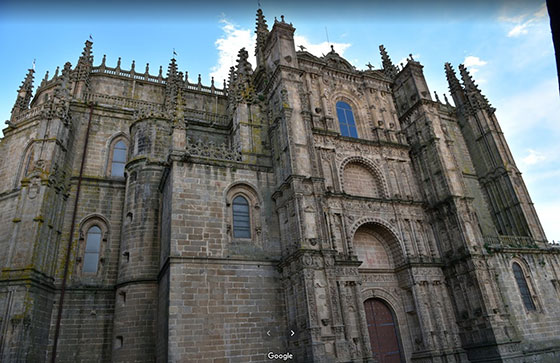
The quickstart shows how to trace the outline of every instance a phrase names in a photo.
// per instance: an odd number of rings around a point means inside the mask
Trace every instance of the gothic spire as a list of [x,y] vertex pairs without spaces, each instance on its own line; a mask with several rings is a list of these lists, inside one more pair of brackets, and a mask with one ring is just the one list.
[[451,95],[461,90],[462,90],[462,88],[456,76],[455,70],[453,68],[449,62],[446,62],[445,65],[446,77],[448,81],[450,91]]
[[492,113],[496,110],[489,104],[489,103],[486,97],[482,93],[474,81],[472,77],[464,65],[460,63],[459,69],[466,93],[468,99],[473,107],[486,109]]
[[12,110],[12,114],[16,114],[23,110],[28,108],[32,97],[34,74],[35,70],[32,68],[30,68],[18,91],[17,99]]
[[85,60],[90,62],[93,61],[92,50],[92,48],[93,42],[89,40],[86,40],[84,48],[82,54],[81,58],[82,58]]
[[92,45],[93,41],[87,40],[84,47],[82,54],[78,60],[76,67],[76,80],[80,81],[81,80],[86,80],[89,78],[89,74],[93,65]]
[[380,45],[379,47],[382,59],[382,63],[384,72],[387,75],[391,78],[394,78],[398,72],[398,70],[394,65],[391,60],[384,46]]
[[480,92],[480,91],[466,68],[462,63],[458,67],[466,91],[469,92],[476,91]]
[[256,27],[256,31],[254,32],[258,35],[256,36],[262,35],[266,36],[269,32],[266,20],[262,11],[263,10],[259,8],[257,11]]
[[179,86],[179,82],[182,81],[179,77],[179,74],[175,58],[173,57],[170,61],[168,66],[165,93],[165,100],[164,105],[166,112],[174,112],[176,108],[177,101],[177,97]]
[[170,61],[168,68],[167,75],[168,80],[176,78],[178,74],[177,71],[177,66],[175,58],[172,58]]
[[265,18],[261,9],[259,8],[257,11],[256,24],[256,28],[255,32],[257,36],[256,43],[255,51],[255,55],[257,58],[257,66],[264,63],[264,57],[263,53],[265,45],[266,40],[269,33],[268,27]]

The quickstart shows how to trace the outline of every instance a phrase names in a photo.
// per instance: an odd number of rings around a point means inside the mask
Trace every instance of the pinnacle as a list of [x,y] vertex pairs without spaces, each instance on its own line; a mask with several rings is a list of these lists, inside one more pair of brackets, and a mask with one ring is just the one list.
[[460,72],[463,83],[464,84],[467,91],[477,90],[478,89],[475,83],[467,69],[463,64],[460,64],[458,68]]
[[245,48],[241,48],[238,53],[237,70],[238,73],[247,75],[252,73],[252,67],[250,63],[248,61],[248,53],[246,49]]
[[92,48],[93,42],[90,40],[86,40],[81,57],[79,63],[85,62],[89,63],[93,63]]
[[379,47],[382,59],[382,63],[384,71],[384,72],[392,78],[394,78],[398,72],[397,68],[395,67],[390,58],[384,46],[380,45]]
[[445,65],[446,77],[448,81],[450,91],[452,94],[457,91],[462,89],[462,88],[456,76],[456,74],[454,70],[449,62],[446,62]]
[[33,83],[35,70],[33,68],[29,68],[31,69],[28,69],[28,72],[20,87],[19,91],[30,91],[33,87]]
[[268,28],[265,17],[260,7],[257,11],[256,25],[256,29],[255,33],[268,33]]

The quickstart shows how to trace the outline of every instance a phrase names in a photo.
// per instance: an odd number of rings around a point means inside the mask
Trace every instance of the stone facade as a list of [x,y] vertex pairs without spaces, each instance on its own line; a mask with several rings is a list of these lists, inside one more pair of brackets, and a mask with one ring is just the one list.
[[270,31],[260,9],[257,13],[257,62],[254,71],[243,48],[224,89],[190,82],[171,59],[166,76],[131,69],[93,64],[92,43],[88,41],[75,67],[68,63],[50,79],[47,74],[32,97],[33,69],[25,77],[0,144],[0,267],[0,360],[8,362],[77,362],[265,362],[269,353],[291,353],[297,362],[519,362],[560,360],[560,249],[548,244],[523,181],[510,152],[492,108],[463,66],[458,66],[462,83],[449,63],[445,68],[455,106],[432,99],[419,63],[411,57],[405,66],[395,67],[381,45],[383,69],[359,71],[333,50],[321,58],[295,49],[293,25],[276,19]]

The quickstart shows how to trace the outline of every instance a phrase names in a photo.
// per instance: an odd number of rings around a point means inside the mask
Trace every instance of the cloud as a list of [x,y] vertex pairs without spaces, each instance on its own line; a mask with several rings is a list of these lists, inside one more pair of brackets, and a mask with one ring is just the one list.
[[467,56],[464,61],[463,64],[467,67],[478,66],[482,66],[487,64],[487,62],[482,60],[478,57],[474,56]]
[[546,155],[542,152],[531,149],[528,149],[528,155],[521,159],[521,163],[528,166],[537,164],[543,161],[547,160],[547,159]]
[[215,41],[215,45],[218,50],[218,60],[216,65],[211,68],[210,76],[214,77],[216,86],[221,87],[224,79],[227,81],[230,67],[235,65],[237,61],[237,56],[240,49],[245,47],[249,54],[249,61],[254,69],[256,62],[254,52],[256,40],[256,35],[251,30],[240,28],[234,24],[224,19],[219,22],[223,23],[222,29],[224,34]]
[[538,22],[544,20],[543,18],[546,18],[547,12],[546,4],[542,3],[538,10],[536,12],[532,13],[529,12],[513,17],[502,16],[498,18],[499,21],[508,23],[512,23],[517,24],[507,32],[507,37],[517,37],[528,34],[530,29]]
[[[249,52],[249,61],[255,70],[256,64],[256,59],[254,55],[254,51],[256,42],[256,35],[252,30],[242,28],[232,23],[225,19],[219,21],[223,24],[222,29],[223,35],[215,41],[215,45],[218,51],[218,57],[217,64],[212,67],[210,76],[214,77],[216,86],[221,87],[223,79],[228,80],[230,67],[236,65],[239,50],[244,47]],[[339,55],[343,56],[345,51],[352,45],[349,43],[330,43],[324,42],[316,44],[311,42],[304,36],[300,35],[295,35],[294,40],[296,46],[303,45],[307,51],[317,56],[320,56],[331,51],[330,45],[333,45],[334,49]]]
[[553,241],[560,242],[560,223],[558,223],[558,217],[560,214],[560,205],[559,200],[555,199],[549,202],[535,203],[535,208],[539,217],[540,221],[545,232],[547,238],[549,242]]
[[527,22],[522,24],[517,25],[508,32],[507,36],[510,37],[517,37],[521,35],[529,33],[527,27],[529,26],[529,22]]
[[[396,64],[397,65],[400,67],[401,62],[402,63],[404,67],[407,63],[410,55],[408,57],[404,57],[399,60]],[[418,60],[421,57],[420,54],[412,54],[412,56],[414,60]]]
[[[476,56],[469,55],[464,59],[463,63],[466,68],[467,66],[469,73],[470,71],[471,76],[473,76],[480,70],[479,67],[481,67],[487,64],[487,62],[483,60]],[[486,79],[480,78],[476,80],[476,83],[480,85],[486,83]]]
[[543,2],[543,3],[537,12],[534,13],[534,15],[536,18],[540,18],[545,17],[548,15],[546,3]]
[[547,132],[560,135],[560,126],[557,115],[560,115],[560,103],[558,99],[558,85],[556,79],[548,79],[527,90],[497,101],[496,105],[498,118],[505,133],[514,137],[518,137],[527,132],[533,132],[536,127]]
[[344,52],[352,45],[349,43],[329,43],[325,41],[324,42],[315,44],[310,42],[305,36],[301,35],[295,35],[294,40],[296,47],[299,51],[299,46],[304,46],[306,51],[314,55],[319,57],[331,51],[330,45],[332,45],[334,49],[340,56],[344,56]]

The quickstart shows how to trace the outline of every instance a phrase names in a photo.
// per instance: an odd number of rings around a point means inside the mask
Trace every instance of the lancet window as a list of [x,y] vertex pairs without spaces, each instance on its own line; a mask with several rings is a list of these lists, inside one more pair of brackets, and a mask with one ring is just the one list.
[[520,265],[515,261],[512,266],[512,267],[516,282],[518,286],[523,303],[526,309],[530,311],[537,310],[530,291],[529,286],[525,277],[523,270]]

